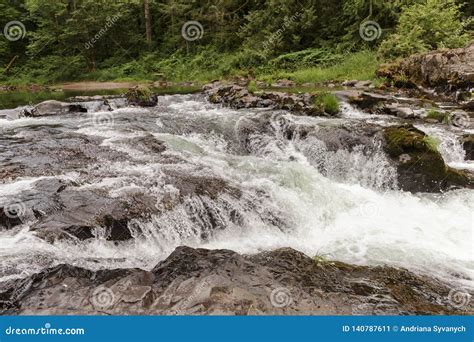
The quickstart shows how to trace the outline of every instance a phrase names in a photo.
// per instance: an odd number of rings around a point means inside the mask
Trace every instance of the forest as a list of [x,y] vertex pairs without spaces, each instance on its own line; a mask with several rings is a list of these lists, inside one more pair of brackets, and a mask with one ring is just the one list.
[[0,0],[0,26],[4,39],[0,39],[1,84],[54,84],[66,81],[93,80],[97,81],[160,80],[205,82],[214,79],[238,76],[254,76],[267,80],[285,77],[302,83],[349,79],[372,79],[378,64],[411,54],[442,48],[464,47],[473,37],[473,23],[474,3],[461,0],[216,0],[195,1],[175,0]]

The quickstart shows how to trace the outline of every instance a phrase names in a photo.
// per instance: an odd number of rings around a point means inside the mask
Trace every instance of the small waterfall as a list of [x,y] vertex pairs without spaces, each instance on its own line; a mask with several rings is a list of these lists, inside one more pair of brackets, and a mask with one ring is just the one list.
[[[14,162],[26,165],[41,158],[63,157],[77,145],[75,136],[88,137],[89,146],[81,146],[81,163],[65,163],[61,170],[64,175],[74,173],[74,179],[68,179],[68,188],[78,192],[86,190],[116,199],[144,198],[146,213],[127,222],[133,239],[119,242],[109,241],[100,233],[87,241],[59,240],[54,243],[41,239],[28,229],[34,220],[12,230],[0,231],[0,280],[62,263],[67,263],[93,269],[127,267],[150,269],[180,245],[211,248],[227,248],[243,253],[252,253],[282,247],[292,247],[311,255],[323,253],[334,259],[362,265],[395,265],[453,280],[461,278],[470,284],[474,265],[472,250],[472,213],[474,209],[474,190],[458,190],[435,195],[407,193],[397,190],[396,171],[390,164],[378,140],[369,134],[359,139],[357,122],[367,118],[324,118],[298,117],[282,111],[261,110],[239,111],[210,104],[197,95],[160,97],[159,106],[151,109],[125,108],[109,111],[110,124],[100,125],[89,115],[17,120],[0,127],[3,138],[23,136],[0,155],[6,160],[16,153]],[[465,161],[455,133],[428,127],[419,127],[440,140],[440,151],[449,163]],[[0,184],[0,198],[34,196],[41,191],[36,188],[41,177],[22,177]],[[32,158],[23,156],[39,133],[45,146],[60,148],[61,154],[43,154]],[[156,151],[157,141],[167,148],[161,152]],[[51,196],[58,197],[55,189]]]
[[416,125],[417,128],[421,130],[426,134],[434,138],[438,143],[438,150],[447,164],[452,167],[463,169],[474,169],[474,163],[471,161],[466,161],[465,158],[466,154],[461,142],[461,133],[453,131],[449,129],[445,129],[438,126],[424,125]]

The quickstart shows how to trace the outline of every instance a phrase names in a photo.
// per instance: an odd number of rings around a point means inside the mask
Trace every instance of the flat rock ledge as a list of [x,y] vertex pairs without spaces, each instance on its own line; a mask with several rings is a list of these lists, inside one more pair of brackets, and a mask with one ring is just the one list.
[[300,94],[291,94],[283,92],[265,92],[253,93],[243,86],[236,84],[217,81],[202,86],[202,91],[208,98],[210,102],[222,104],[236,109],[247,108],[264,108],[288,110],[296,114],[315,116],[321,116],[330,115],[313,105],[314,98],[310,93]]
[[0,309],[2,314],[15,315],[251,315],[408,315],[423,314],[466,315],[474,313],[474,306],[470,299],[472,294],[461,288],[453,289],[437,280],[401,269],[384,266],[374,267],[356,266],[320,258],[311,258],[300,252],[287,248],[251,255],[242,255],[229,250],[213,250],[178,247],[171,255],[150,271],[131,269],[101,270],[96,272],[67,265],[60,265],[23,279],[0,284]]

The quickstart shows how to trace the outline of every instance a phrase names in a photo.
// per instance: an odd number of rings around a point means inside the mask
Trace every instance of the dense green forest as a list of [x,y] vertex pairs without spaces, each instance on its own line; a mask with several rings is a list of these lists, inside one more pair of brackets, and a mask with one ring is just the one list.
[[[0,77],[1,83],[56,83],[69,80],[154,80],[162,78],[170,80],[204,80],[237,75],[256,75],[262,78],[289,77],[299,81],[317,81],[352,76],[363,79],[371,77],[378,62],[438,48],[464,46],[472,39],[474,2],[453,0],[192,0],[0,0],[0,27],[3,35],[0,40],[0,62],[3,68]],[[366,22],[373,26],[365,27]]]

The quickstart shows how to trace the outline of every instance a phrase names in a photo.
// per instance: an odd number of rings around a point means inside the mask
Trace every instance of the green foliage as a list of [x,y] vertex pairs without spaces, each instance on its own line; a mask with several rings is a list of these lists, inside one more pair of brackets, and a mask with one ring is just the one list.
[[428,149],[435,152],[438,151],[438,147],[440,143],[440,141],[436,138],[429,136],[427,136],[427,135],[423,137],[423,141],[426,145]]
[[366,80],[372,80],[376,78],[375,73],[379,64],[375,53],[368,51],[362,51],[360,52],[346,55],[343,61],[334,65],[305,68],[292,72],[279,72],[273,73],[273,78],[287,78],[295,81],[298,83],[305,83],[307,82],[318,83],[330,81],[342,81],[351,79]]
[[405,9],[402,13],[395,33],[389,36],[381,45],[379,49],[380,54],[387,58],[403,57],[412,54],[440,48],[452,48],[464,46],[469,40],[469,36],[465,31],[466,23],[461,20],[460,6],[453,0],[426,0],[426,2],[414,5]]
[[251,80],[247,86],[248,91],[253,94],[254,93],[258,90],[257,89],[256,83],[253,79],[252,82]]
[[[143,0],[57,0],[53,1],[31,0],[0,0],[0,29],[9,21],[19,20],[25,25],[27,33],[24,39],[12,42],[0,37],[0,64],[5,66],[15,58],[9,72],[0,74],[0,81],[50,83],[68,80],[153,80],[163,77],[170,80],[181,81],[188,80],[203,81],[232,76],[255,76],[266,79],[290,78],[298,82],[319,82],[349,79],[373,79],[378,62],[372,52],[383,39],[365,43],[359,35],[359,25],[366,20],[378,21],[383,30],[382,38],[397,28],[380,49],[383,56],[394,57],[433,48],[459,46],[466,40],[467,20],[462,21],[459,15],[472,16],[473,4],[466,4],[464,14],[458,4],[464,0],[280,0],[261,0],[255,1],[225,0],[193,1],[177,0],[149,1],[151,17],[152,43],[148,44],[146,39]],[[191,20],[199,21],[203,26],[202,38],[194,41],[184,40],[181,33],[183,24]]]
[[447,124],[449,121],[449,113],[444,112],[440,112],[434,109],[430,109],[427,114],[427,118],[435,119],[436,120],[439,122],[441,122]]
[[324,65],[333,64],[342,60],[343,56],[332,51],[326,48],[320,49],[308,49],[296,52],[281,55],[273,59],[269,63],[269,67],[276,70],[286,70],[293,71],[299,69],[312,67],[320,65]]
[[129,90],[126,95],[127,100],[130,102],[145,102],[149,100],[152,93],[150,89],[147,86],[141,85],[130,89]]
[[338,113],[340,109],[339,106],[339,100],[334,94],[326,92],[322,92],[324,93],[317,94],[314,99],[313,103],[315,107],[322,111],[326,112],[327,114],[334,115]]
[[375,46],[381,41],[378,39],[370,42],[366,42],[362,40],[359,34],[359,27],[364,21],[368,20],[377,22],[380,26],[384,33],[389,32],[394,28],[404,7],[422,2],[423,0],[357,0],[343,0],[338,20],[336,24],[337,29],[336,34],[342,36],[338,40],[338,46],[343,49],[351,51],[369,47]]

